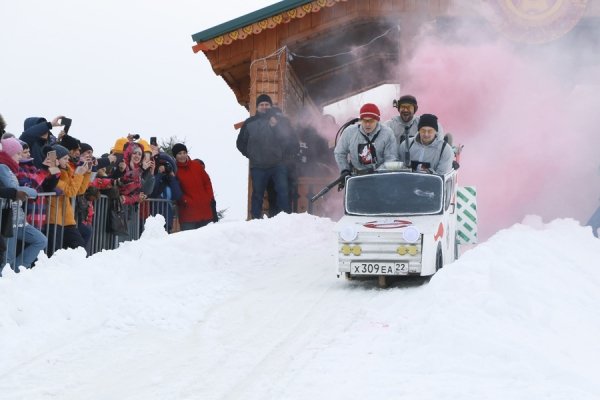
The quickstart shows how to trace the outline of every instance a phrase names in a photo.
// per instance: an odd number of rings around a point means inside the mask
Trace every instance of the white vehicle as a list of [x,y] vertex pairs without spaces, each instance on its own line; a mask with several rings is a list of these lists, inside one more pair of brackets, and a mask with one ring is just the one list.
[[444,176],[403,170],[394,172],[379,172],[349,177],[346,182],[344,202],[345,214],[334,227],[338,237],[337,266],[337,276],[378,278],[380,287],[387,286],[386,277],[406,275],[430,276],[446,264],[458,258],[458,243],[473,243],[476,239],[476,210],[473,193],[468,213],[469,230],[467,234],[460,233],[457,228],[459,224],[458,212],[467,203],[457,204],[457,172],[453,171]]

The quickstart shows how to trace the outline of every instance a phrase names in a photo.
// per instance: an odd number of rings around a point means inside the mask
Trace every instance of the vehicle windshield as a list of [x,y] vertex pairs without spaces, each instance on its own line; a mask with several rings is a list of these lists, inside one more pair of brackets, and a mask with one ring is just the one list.
[[443,184],[443,178],[437,175],[406,172],[382,173],[351,177],[347,180],[345,198],[345,209],[347,214],[356,215],[410,215],[437,214],[442,212]]

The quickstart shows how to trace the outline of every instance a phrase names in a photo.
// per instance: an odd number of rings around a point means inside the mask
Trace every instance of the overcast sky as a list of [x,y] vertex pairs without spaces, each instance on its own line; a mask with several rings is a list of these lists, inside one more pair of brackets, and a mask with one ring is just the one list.
[[193,53],[191,35],[274,3],[270,0],[228,1],[226,7],[215,7],[221,3],[186,0],[161,1],[107,0],[101,2],[24,0],[12,2],[3,0],[0,15],[0,112],[8,123],[7,131],[21,134],[24,119],[32,115],[51,119],[59,114],[73,118],[71,134],[94,147],[96,154],[107,152],[117,138],[130,133],[138,133],[147,139],[151,136],[162,138],[173,136],[186,140],[191,156],[205,160],[216,193],[219,208],[229,208],[228,217],[244,218],[246,214],[246,191],[247,161],[235,149],[236,134],[232,124],[244,120],[248,115],[245,109],[238,105],[233,93],[221,78],[215,75],[205,55]]

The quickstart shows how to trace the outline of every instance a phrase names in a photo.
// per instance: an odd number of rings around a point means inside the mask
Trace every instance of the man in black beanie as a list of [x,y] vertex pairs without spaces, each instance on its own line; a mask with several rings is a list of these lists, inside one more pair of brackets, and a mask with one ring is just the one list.
[[[257,97],[256,101],[256,105],[257,109],[257,112],[259,108],[261,108],[262,103],[268,103],[267,109],[273,106],[273,104],[272,100],[270,96],[266,94],[261,94]],[[265,111],[260,111],[263,112]]]
[[56,141],[56,137],[52,134],[51,129],[63,125],[62,116],[56,116],[50,123],[44,117],[30,117],[25,119],[24,124],[24,130],[19,139],[27,143],[30,148],[31,157],[33,157],[35,166],[42,169],[44,160],[41,153],[42,148],[46,145],[53,145]]
[[247,158],[248,135],[247,128],[248,124],[255,120],[266,116],[266,112],[272,107],[273,103],[271,97],[266,94],[260,94],[256,100],[256,114],[246,119],[243,124],[238,135],[236,142],[236,146],[241,153]]
[[[434,129],[437,134],[438,130],[438,121],[437,116],[436,116],[432,114],[424,114],[420,116],[418,124],[418,129],[420,133],[422,127],[430,127]],[[427,144],[432,142],[433,138],[431,138],[427,140]]]
[[399,147],[399,155],[401,160],[407,151],[407,146],[410,154],[411,167],[419,172],[426,172],[444,175],[452,170],[452,162],[454,158],[454,153],[452,149],[438,132],[439,125],[437,116],[430,114],[424,114],[420,116],[418,124],[418,134],[408,142],[403,142]]
[[269,184],[272,183],[274,197],[269,196],[269,205],[268,216],[272,217],[280,211],[291,213],[290,189],[293,185],[290,182],[292,167],[299,149],[298,140],[289,120],[276,107],[272,107],[267,111],[265,116],[254,120],[247,125],[248,138],[247,153],[252,181],[251,210],[252,219],[263,219],[263,198],[268,189]]
[[177,144],[173,145],[172,150],[173,157],[174,157],[179,153],[184,150],[187,154],[188,150],[187,148],[184,144],[180,143],[175,143]]
[[[245,120],[240,130],[240,132],[236,141],[236,146],[238,149],[245,157],[250,158],[248,154],[248,148],[249,138],[248,125],[261,119],[268,119],[267,112],[273,105],[272,98],[268,95],[263,93],[256,97],[256,114]],[[269,179],[266,187],[269,204],[269,216],[274,216],[281,210],[289,210],[288,205],[280,206],[277,203],[277,195],[274,183],[272,179]],[[252,218],[259,218],[256,215]],[[265,126],[264,121],[261,125]],[[255,192],[254,197],[258,196]]]

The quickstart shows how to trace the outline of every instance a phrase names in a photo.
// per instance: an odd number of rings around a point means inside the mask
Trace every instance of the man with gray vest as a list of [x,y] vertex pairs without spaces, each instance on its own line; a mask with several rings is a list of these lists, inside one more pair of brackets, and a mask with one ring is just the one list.
[[362,172],[370,170],[374,170],[386,161],[397,161],[397,155],[398,151],[396,142],[391,129],[385,126],[380,123],[380,112],[376,104],[368,103],[362,106],[360,110],[360,119],[359,124],[354,124],[349,126],[343,131],[334,151],[335,160],[341,172],[341,175],[348,175],[355,172]]
[[438,124],[437,117],[432,114],[424,114],[420,116],[418,123],[418,133],[413,139],[409,139],[408,144],[405,140],[399,147],[399,156],[402,161],[408,149],[410,156],[410,166],[417,171],[424,172],[428,172],[443,175],[451,171],[453,167],[454,152],[452,148],[441,136],[438,132]]

